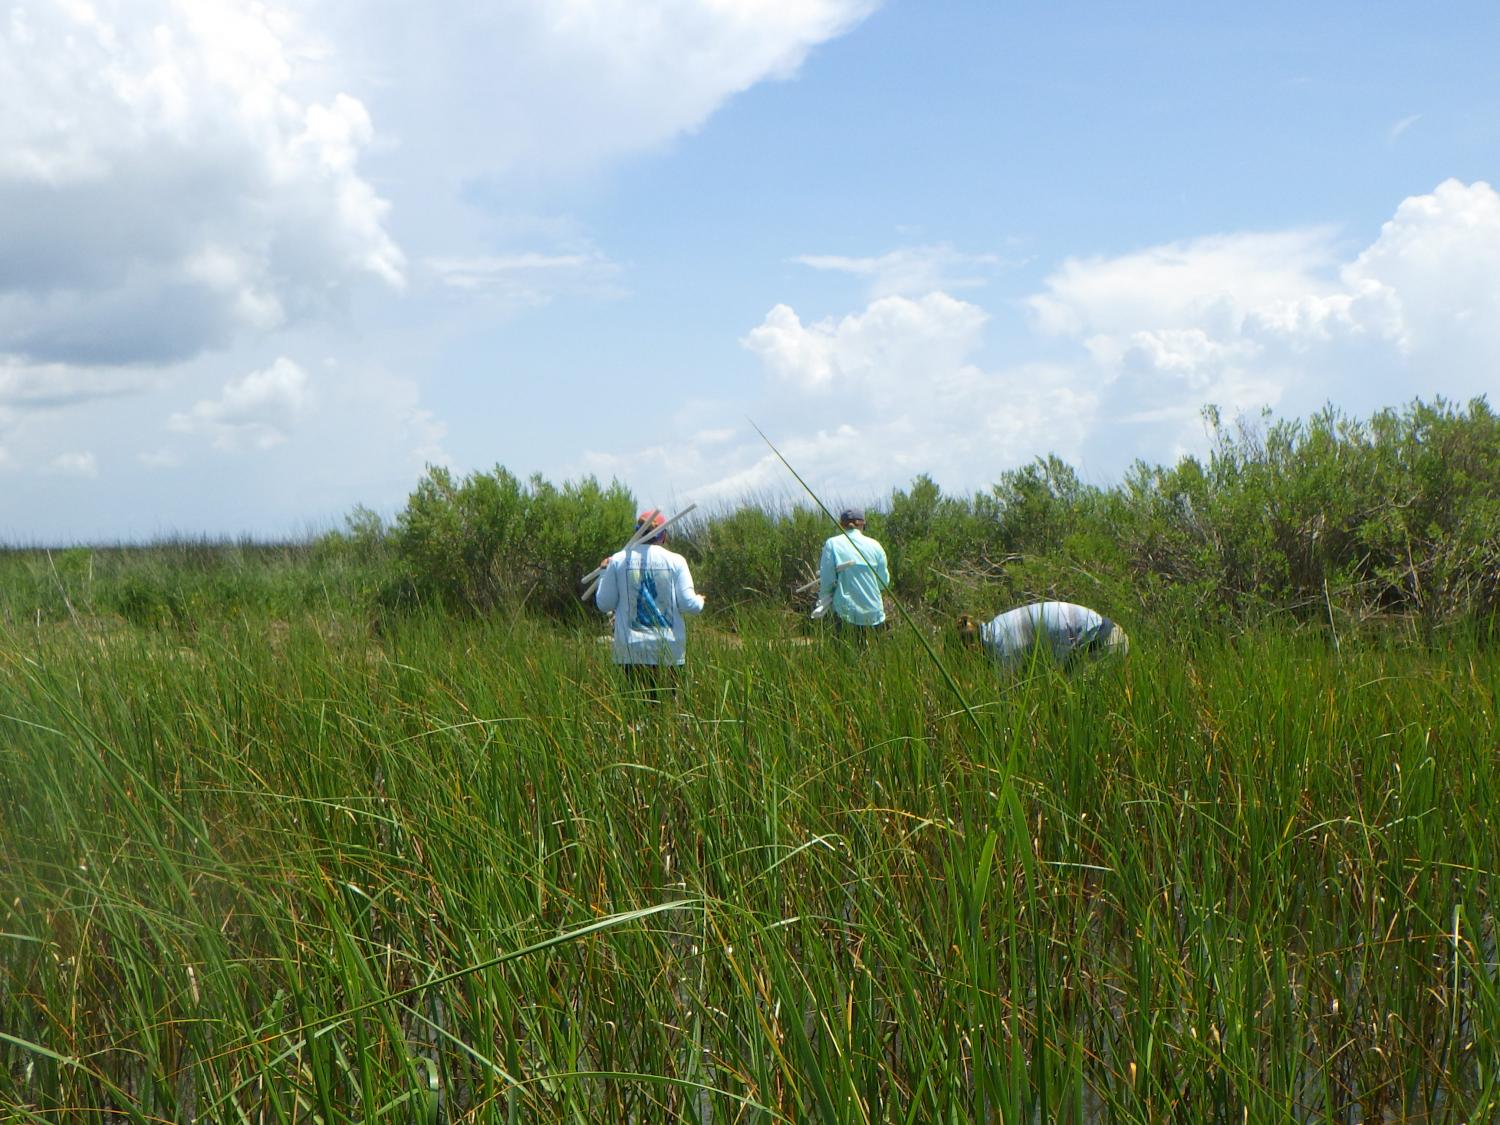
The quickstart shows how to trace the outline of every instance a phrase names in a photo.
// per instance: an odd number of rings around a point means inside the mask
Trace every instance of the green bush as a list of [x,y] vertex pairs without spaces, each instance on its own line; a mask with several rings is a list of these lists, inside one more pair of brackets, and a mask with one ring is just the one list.
[[401,573],[385,590],[393,604],[426,604],[475,613],[527,605],[555,613],[577,604],[577,580],[629,537],[635,513],[632,495],[616,481],[604,489],[592,478],[557,488],[536,475],[525,485],[502,467],[455,481],[447,469],[431,467],[397,518],[392,538]]

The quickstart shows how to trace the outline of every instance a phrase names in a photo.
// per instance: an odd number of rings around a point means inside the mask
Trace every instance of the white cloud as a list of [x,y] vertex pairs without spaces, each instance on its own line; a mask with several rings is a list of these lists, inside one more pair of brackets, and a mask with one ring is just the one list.
[[[278,450],[283,460],[303,464],[316,471],[321,460],[328,479],[355,477],[381,478],[392,472],[411,482],[425,464],[449,464],[450,458],[442,446],[446,428],[421,402],[418,384],[375,367],[346,366],[332,359],[325,361],[315,390],[304,367],[283,356],[268,367],[226,384],[219,398],[197,402],[190,410],[173,414],[167,421],[168,431],[211,438],[215,448],[231,451],[249,447],[263,451]],[[174,449],[142,455],[141,462],[159,466],[181,457]]]
[[326,440],[340,475],[355,475],[402,489],[414,482],[420,470],[429,464],[451,466],[452,458],[443,445],[447,426],[422,404],[419,384],[375,367],[343,371],[334,366],[328,389],[325,426],[331,435]]
[[620,271],[618,265],[592,248],[566,253],[523,252],[463,258],[457,257],[428,259],[428,264],[445,286],[494,298],[503,306],[514,308],[541,307],[562,296],[616,297],[624,294],[617,281]]
[[1166,328],[1208,327],[1215,331],[1237,331],[1248,309],[1337,292],[1335,238],[1330,228],[1227,235],[1174,243],[1119,257],[1068,260],[1047,279],[1045,291],[1027,300],[1037,329],[1047,335],[1114,335],[1143,327]]
[[[422,403],[420,383],[367,363],[300,364],[289,360],[252,373],[263,378],[220,379],[218,392],[196,405],[188,398],[174,424],[155,395],[85,402],[66,410],[0,410],[0,443],[14,472],[29,474],[27,487],[0,509],[0,540],[60,542],[129,539],[174,533],[299,535],[338,524],[355,503],[393,512],[404,501],[426,463],[452,463],[443,447],[444,427]],[[91,449],[101,471],[83,489],[57,473],[59,455]],[[229,361],[204,358],[175,382],[180,392]],[[224,456],[226,448],[254,451],[255,456]],[[287,362],[306,372],[306,383],[286,370]]]
[[794,260],[815,269],[842,272],[869,279],[871,297],[899,296],[919,296],[933,292],[983,286],[994,272],[1011,263],[995,254],[964,254],[946,244],[906,247],[877,256],[857,257],[830,255],[802,255]]
[[956,368],[975,346],[987,315],[979,308],[943,293],[931,293],[921,298],[885,297],[872,302],[865,312],[804,326],[792,308],[779,304],[742,341],[782,381],[806,392],[844,387],[856,394],[878,387],[887,389],[899,385],[920,384],[927,370]]
[[[760,357],[777,391],[756,418],[785,458],[830,502],[867,500],[923,472],[957,486],[982,485],[1036,449],[1076,452],[1093,407],[1093,390],[1067,384],[1068,372],[1039,362],[994,373],[973,363],[987,317],[980,308],[943,293],[931,293],[919,299],[886,296],[871,303],[863,312],[806,325],[788,306],[775,306],[741,344]],[[700,432],[620,458],[592,455],[583,466],[601,475],[623,475],[696,500],[732,502],[753,494],[798,497],[799,489],[766,443],[747,429],[730,442],[720,431]]]
[[161,448],[137,453],[137,461],[148,468],[157,469],[170,469],[178,467],[182,463],[180,455],[171,449]]
[[[1117,475],[1136,457],[1162,463],[1205,446],[1200,408],[1212,402],[1227,416],[1273,407],[1284,416],[1303,416],[1330,401],[1355,416],[1435,393],[1459,400],[1500,389],[1500,196],[1488,184],[1451,181],[1402,202],[1371,245],[1352,253],[1329,228],[1233,234],[1179,242],[1122,256],[1068,260],[1026,304],[1035,335],[1021,350],[1064,356],[1051,362],[1025,361],[991,372],[974,363],[988,319],[983,309],[943,293],[874,299],[863,311],[806,325],[792,308],[778,304],[740,342],[761,359],[771,387],[765,428],[793,464],[824,493],[847,499],[869,498],[927,471],[950,488],[982,486],[1010,467],[1053,451],[1095,475]],[[791,494],[790,476],[756,440],[713,441],[692,435],[617,459],[595,455],[587,464],[696,498],[732,501],[754,493]]]
[[32,411],[64,408],[88,401],[140,393],[150,387],[155,381],[149,373],[133,370],[120,370],[79,367],[62,364],[25,364],[0,357],[0,405],[15,411]]
[[83,478],[94,478],[98,476],[97,460],[92,452],[63,452],[53,458],[42,471],[49,475],[67,476]]
[[[390,114],[404,149],[442,149],[460,160],[459,176],[547,176],[592,167],[616,157],[656,147],[700,126],[730,97],[762,81],[791,77],[814,47],[848,30],[876,7],[877,0],[561,0],[509,0],[499,3],[455,3],[437,20],[424,8],[386,0],[343,9],[348,34],[379,40],[370,46],[377,83],[403,86],[403,104],[390,103]],[[426,89],[407,96],[406,72],[420,67]]]
[[[68,449],[93,448],[109,469],[89,495],[91,507],[58,508],[39,490],[11,514],[21,534],[127,534],[156,527],[283,526],[286,511],[332,510],[403,495],[424,463],[448,463],[445,427],[424,404],[420,377],[383,371],[369,355],[420,366],[435,338],[468,361],[466,332],[495,306],[533,307],[564,298],[620,296],[622,269],[567,218],[524,219],[525,209],[567,210],[589,171],[684,137],[737,93],[765,80],[792,79],[811,51],[864,19],[879,0],[460,0],[442,12],[381,0],[19,0],[0,16],[0,68],[6,98],[0,116],[0,437],[12,462],[34,473]],[[405,246],[417,262],[423,300],[392,305],[408,271]],[[289,357],[332,352],[340,364],[305,368]],[[256,458],[215,459],[213,449],[260,450]]]
[[532,206],[620,159],[657,150],[698,129],[732,97],[764,81],[792,79],[814,48],[848,31],[873,11],[881,0],[555,0],[458,0],[437,20],[424,8],[393,0],[325,1],[325,13],[345,51],[362,57],[369,101],[382,132],[395,146],[379,166],[397,199],[421,198],[421,213],[404,206],[399,217],[404,240],[424,259],[446,291],[497,302],[508,311],[539,307],[563,296],[622,297],[621,268],[560,219],[519,216],[516,209]]
[[1094,363],[1095,377],[1108,386],[1104,409],[1113,417],[1176,418],[1176,432],[1160,435],[1169,449],[1197,431],[1197,406],[1211,401],[1232,412],[1272,405],[1296,416],[1330,401],[1357,415],[1420,396],[1494,394],[1500,365],[1500,196],[1487,184],[1448,180],[1429,194],[1405,199],[1374,243],[1350,259],[1329,229],[1221,236],[1160,247],[1116,258],[1068,261],[1047,280],[1045,291],[1028,302],[1040,331],[1081,340]]
[[5,74],[6,110],[0,117],[0,352],[34,363],[57,361],[97,366],[177,360],[321,312],[362,275],[400,284],[403,256],[384,230],[385,205],[356,167],[373,136],[372,123],[361,101],[337,91],[313,94],[303,88],[310,68],[301,32],[279,7],[223,0],[42,0],[13,8],[0,27],[0,74]]
[[1404,200],[1377,240],[1343,272],[1351,300],[1351,329],[1394,338],[1415,356],[1462,357],[1467,362],[1495,364],[1500,358],[1500,195],[1484,181],[1468,185],[1452,179],[1440,184],[1433,193]]
[[1404,117],[1395,122],[1387,132],[1387,143],[1393,145],[1422,118],[1422,114],[1413,114]]
[[209,436],[217,449],[236,450],[246,446],[264,450],[286,441],[292,429],[309,407],[312,396],[307,373],[293,361],[282,356],[267,368],[226,384],[219,399],[198,401],[189,411],[172,414],[167,427],[176,432]]

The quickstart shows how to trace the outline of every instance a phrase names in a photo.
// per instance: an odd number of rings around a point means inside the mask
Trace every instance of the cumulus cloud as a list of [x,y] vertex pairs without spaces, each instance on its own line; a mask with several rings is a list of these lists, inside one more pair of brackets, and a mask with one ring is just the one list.
[[1217,331],[1235,330],[1248,310],[1337,292],[1335,232],[1329,227],[1279,232],[1235,234],[1169,244],[1114,258],[1068,259],[1047,278],[1044,291],[1026,301],[1037,329],[1045,335],[1113,336],[1145,326],[1156,328],[1186,328],[1206,325]]
[[264,450],[285,442],[294,426],[309,407],[312,396],[307,373],[294,362],[282,356],[267,368],[226,384],[219,398],[199,401],[188,411],[173,414],[168,422],[169,429],[182,433],[209,436],[218,449],[235,450],[247,447]]
[[[1353,249],[1331,227],[1229,234],[1173,243],[1122,256],[1065,260],[1025,303],[1034,335],[1020,350],[1062,357],[987,370],[974,361],[989,320],[983,309],[945,293],[883,297],[848,315],[806,324],[790,306],[777,305],[740,342],[761,360],[770,392],[767,429],[803,475],[846,499],[877,495],[926,471],[949,487],[979,487],[1030,458],[1056,452],[1094,474],[1116,475],[1135,457],[1164,463],[1205,446],[1200,409],[1211,402],[1227,416],[1273,407],[1282,416],[1302,416],[1330,402],[1357,416],[1416,397],[1494,395],[1500,366],[1500,196],[1487,184],[1449,181],[1428,194],[1405,199],[1369,246]],[[690,497],[730,500],[787,487],[785,468],[755,440],[710,442],[690,433],[680,442],[589,462],[590,467],[672,485]]]
[[[282,356],[266,368],[227,382],[218,398],[199,401],[188,410],[171,414],[165,428],[174,433],[209,438],[216,449],[234,451],[248,448],[265,451],[292,443],[296,460],[326,458],[328,478],[383,476],[392,471],[409,480],[425,465],[451,462],[442,444],[447,428],[422,404],[418,384],[379,368],[327,360],[319,374],[316,391],[307,370],[291,359]],[[140,455],[142,464],[165,468],[182,460],[177,450],[161,449]]]
[[276,7],[221,0],[40,0],[15,6],[0,26],[0,74],[5,75],[6,109],[0,116],[0,352],[29,363],[63,362],[96,366],[174,361],[323,311],[361,275],[399,285],[404,267],[402,253],[384,230],[386,205],[357,169],[359,156],[372,140],[372,122],[361,101],[337,91],[308,94],[303,81],[308,62],[297,25]]
[[877,387],[885,390],[922,381],[926,370],[956,368],[976,344],[987,315],[981,309],[943,293],[932,293],[921,298],[885,297],[872,302],[865,312],[805,326],[792,308],[779,304],[741,342],[781,381],[803,391],[824,391],[845,387],[856,393]]
[[1404,200],[1375,243],[1359,255],[1343,274],[1351,305],[1351,329],[1393,338],[1412,356],[1453,354],[1493,365],[1500,356],[1500,195],[1486,182],[1467,185],[1450,179],[1430,194]]
[[[555,188],[621,157],[663,146],[701,126],[728,98],[762,81],[792,78],[812,50],[860,22],[879,0],[457,0],[442,15],[390,0],[19,0],[0,16],[0,74],[7,97],[0,118],[0,433],[12,462],[35,474],[63,451],[90,443],[110,469],[93,491],[95,527],[123,529],[149,518],[188,526],[253,520],[250,507],[221,514],[219,495],[263,496],[262,514],[323,497],[333,511],[403,490],[424,463],[448,463],[443,425],[423,404],[419,381],[351,358],[350,353],[402,354],[408,327],[388,303],[375,305],[379,340],[340,340],[339,318],[366,312],[360,289],[390,294],[408,282],[408,262],[392,231],[410,248],[425,297],[526,309],[568,297],[619,296],[622,269],[562,219],[543,229],[507,230],[515,206],[554,206]],[[36,490],[25,530],[86,528],[81,512],[65,515]],[[311,348],[344,352],[342,363],[316,367],[285,358],[265,367],[263,358]],[[214,459],[214,485],[195,472],[153,472]],[[257,458],[215,459],[212,450],[260,450]],[[121,498],[153,512],[128,518]],[[141,482],[170,482],[142,500]]]
[[462,177],[569,173],[662,144],[701,125],[730,97],[762,81],[791,77],[814,47],[848,30],[876,7],[878,0],[641,0],[513,0],[448,4],[440,21],[424,9],[391,0],[346,8],[348,34],[379,39],[370,47],[379,81],[400,86],[406,68],[422,68],[426,90],[389,110],[404,149],[441,148],[462,158]]
[[1170,449],[1194,436],[1198,405],[1211,401],[1229,410],[1252,410],[1269,404],[1295,416],[1330,402],[1357,414],[1436,392],[1458,398],[1495,391],[1500,342],[1500,197],[1489,184],[1449,180],[1429,194],[1403,200],[1374,243],[1350,258],[1333,230],[1322,229],[1220,236],[1154,248],[1136,254],[1065,262],[1027,304],[1042,334],[1079,339],[1094,364],[1079,375],[1107,386],[1104,408],[1109,416],[1125,419],[1175,419],[1175,432],[1158,434]]
[[[1094,403],[1090,388],[1069,385],[1067,370],[1037,362],[989,372],[973,362],[987,318],[980,308],[941,292],[919,298],[883,297],[861,312],[807,324],[789,306],[776,306],[740,342],[760,358],[775,391],[757,418],[783,455],[816,490],[835,501],[868,499],[923,472],[959,487],[984,484],[1037,449],[1075,452]],[[687,434],[681,441],[632,452],[627,459],[592,454],[583,467],[600,475],[621,475],[701,501],[736,501],[750,494],[798,496],[783,465],[749,427],[731,436],[716,428]]]
[[[288,490],[306,502],[340,513],[358,503],[385,503],[395,496],[404,496],[425,466],[452,464],[443,444],[447,428],[422,404],[419,384],[376,365],[343,362],[329,357],[316,366],[316,375],[284,356],[266,368],[227,383],[219,396],[168,417],[165,429],[184,438],[209,439],[211,448],[224,452],[255,450],[259,456],[216,461],[215,474],[247,474],[256,478],[261,490],[283,507]],[[139,464],[156,469],[194,464],[202,445],[186,441],[154,448],[138,455]],[[255,491],[247,479],[239,478],[238,489]]]
[[[953,482],[972,483],[1008,464],[1012,450],[1044,433],[1050,448],[1075,450],[1080,433],[1080,420],[1089,414],[1094,392],[1088,386],[1068,385],[1066,372],[1040,363],[1025,364],[1008,371],[987,371],[973,362],[987,318],[982,309],[944,293],[934,293],[919,299],[888,297],[873,301],[863,313],[804,326],[791,309],[778,305],[741,343],[760,357],[773,378],[802,396],[795,412],[820,426],[812,437],[794,437],[791,446],[814,471],[870,491],[926,471]],[[769,471],[771,464],[761,457],[758,473]]]
[[850,30],[874,10],[881,0],[530,0],[457,0],[436,20],[423,8],[393,0],[369,0],[358,5],[333,4],[328,19],[340,27],[340,45],[363,54],[371,106],[398,159],[386,162],[395,183],[427,204],[420,217],[404,209],[404,228],[423,230],[423,257],[446,291],[497,302],[506,311],[540,307],[562,297],[611,298],[624,295],[618,265],[572,231],[512,231],[519,199],[551,198],[555,185],[571,183],[622,158],[656,150],[699,128],[732,97],[764,81],[791,79],[816,47]]

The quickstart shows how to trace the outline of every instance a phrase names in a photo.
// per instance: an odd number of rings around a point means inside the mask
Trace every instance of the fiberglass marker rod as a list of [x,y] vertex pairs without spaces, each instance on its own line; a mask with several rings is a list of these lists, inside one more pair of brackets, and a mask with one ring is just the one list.
[[[794,594],[799,594],[810,591],[819,584],[820,578],[815,578],[793,590]],[[835,566],[835,572],[842,572],[858,564],[854,559]]]
[[[637,529],[623,550],[629,550],[647,540],[655,537],[666,531],[670,526],[696,509],[697,504],[693,503],[657,527],[646,526]],[[601,566],[597,568],[582,580],[586,585],[581,598],[586,601],[592,596],[605,567]],[[657,513],[660,509],[653,509],[653,513]]]
[[[980,737],[984,737],[985,733],[976,714],[957,683],[939,657],[921,628],[913,628],[913,634],[934,665]],[[759,426],[752,419],[750,423],[777,459],[782,464],[830,521],[837,525],[838,521],[824,503]],[[1012,765],[1008,761],[1001,783],[1009,799],[1014,799],[1011,777]],[[905,605],[892,593],[892,603],[905,623],[912,624],[911,617]],[[846,528],[842,532],[868,567],[869,561],[849,534]],[[882,593],[890,588],[888,583],[882,583]]]
[[[650,519],[659,514],[659,509],[652,509],[645,513],[646,519],[637,526],[626,543],[623,549],[628,550],[642,542],[646,536],[647,532],[651,530]],[[580,584],[588,584],[603,573],[605,566],[601,564],[580,580]]]

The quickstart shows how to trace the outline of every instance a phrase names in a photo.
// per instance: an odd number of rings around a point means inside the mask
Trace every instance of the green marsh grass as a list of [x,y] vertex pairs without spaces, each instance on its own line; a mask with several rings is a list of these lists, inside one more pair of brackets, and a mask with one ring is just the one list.
[[1500,1112],[1495,899],[1499,654],[1471,641],[1328,643],[1275,628],[1153,646],[1145,629],[1124,663],[1003,676],[978,655],[935,641],[972,719],[906,626],[862,652],[768,617],[711,622],[694,632],[679,705],[655,709],[630,697],[594,633],[515,620],[414,619],[374,637],[351,621],[236,616],[182,631],[12,619],[0,640],[0,1103],[11,1120],[387,1121],[1472,1121]]

